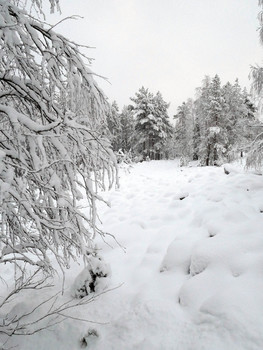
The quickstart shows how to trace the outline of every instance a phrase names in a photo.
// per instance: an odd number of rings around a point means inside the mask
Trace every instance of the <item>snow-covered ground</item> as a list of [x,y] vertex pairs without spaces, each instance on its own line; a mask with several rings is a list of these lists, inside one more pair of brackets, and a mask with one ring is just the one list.
[[[10,344],[18,343],[18,349],[29,350],[59,349],[74,350],[83,347],[94,350],[214,350],[263,350],[263,177],[233,168],[228,176],[222,167],[178,167],[177,161],[152,161],[136,164],[128,171],[120,170],[120,188],[103,194],[111,204],[111,209],[100,203],[99,209],[103,230],[115,234],[118,244],[109,236],[105,243],[98,237],[97,242],[105,261],[111,265],[110,291],[99,296],[97,300],[71,312],[75,318],[85,318],[99,323],[86,323],[71,318],[49,330],[26,337],[15,337]],[[81,267],[74,263],[67,273],[66,291],[62,299],[68,297],[70,288]],[[47,291],[37,298],[42,298],[52,292]],[[31,301],[22,299],[20,306]]]

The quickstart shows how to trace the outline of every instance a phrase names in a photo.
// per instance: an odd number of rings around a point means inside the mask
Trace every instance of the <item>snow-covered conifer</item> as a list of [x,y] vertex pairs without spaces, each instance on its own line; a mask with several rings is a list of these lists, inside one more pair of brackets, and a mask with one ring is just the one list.
[[124,106],[120,115],[121,129],[122,127],[121,142],[122,150],[125,152],[133,151],[134,144],[133,143],[135,136],[134,134],[135,130],[135,125],[133,115],[133,108],[130,104],[129,106]]
[[251,102],[247,93],[244,88],[243,92],[239,84],[238,79],[237,78],[234,85],[229,83],[229,82],[222,87],[222,94],[224,102],[223,105],[224,123],[224,127],[227,134],[227,138],[225,146],[229,160],[235,158],[236,154],[241,154],[249,141],[252,141],[253,136],[255,129],[252,124],[255,124],[255,108]]
[[151,159],[160,159],[164,157],[164,147],[167,140],[172,134],[172,128],[169,121],[167,111],[169,104],[164,101],[160,92],[155,95],[149,92],[149,90],[142,87],[131,100],[135,103],[134,110],[136,135],[137,141],[137,150],[139,154],[141,154],[144,159],[148,158]]
[[113,101],[107,113],[107,122],[108,128],[110,133],[109,138],[110,139],[113,151],[118,152],[121,148],[122,127],[121,124],[119,109],[118,105],[116,101]]
[[[256,167],[262,165],[263,157],[263,134],[262,123],[258,122],[258,128],[257,135],[254,140],[251,144],[247,160],[247,165]],[[262,112],[263,80],[263,67],[258,65],[252,67],[251,73],[252,85],[252,91],[256,100],[258,101],[259,109]],[[261,9],[258,16],[260,26],[259,30],[259,34],[261,45],[263,45],[263,0],[259,0],[259,5]]]
[[177,112],[178,112],[174,117],[176,121],[175,130],[175,147],[176,155],[182,157],[184,163],[188,161],[193,159],[194,147],[193,143],[194,123],[194,105],[192,99],[188,99],[188,101],[183,103],[182,105],[178,107]]

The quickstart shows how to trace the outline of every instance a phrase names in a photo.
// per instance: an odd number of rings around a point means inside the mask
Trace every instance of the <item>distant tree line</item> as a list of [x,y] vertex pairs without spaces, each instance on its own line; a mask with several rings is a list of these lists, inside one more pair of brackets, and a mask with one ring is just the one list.
[[174,117],[175,123],[174,127],[169,120],[168,111],[169,104],[164,101],[160,91],[155,95],[143,87],[131,98],[132,104],[123,108],[121,113],[115,100],[108,111],[108,125],[113,151],[128,153],[136,160],[144,160],[148,159],[155,160],[180,157],[182,166],[192,160],[198,160],[201,165],[218,165],[224,162],[233,160],[238,156],[243,156],[244,151],[248,151],[258,132],[259,122],[256,117],[256,110],[246,89],[242,89],[237,79],[233,85],[229,82],[222,86],[218,75],[212,78],[205,76],[201,87],[197,88],[196,98],[188,100],[178,107],[177,113]]
[[178,112],[175,117],[176,123],[174,133],[174,155],[182,157],[186,161],[191,160],[199,160],[201,165],[218,165],[224,162],[233,160],[239,154],[241,157],[255,137],[257,130],[255,126],[259,123],[255,116],[256,109],[250,99],[246,89],[241,89],[237,79],[234,84],[228,82],[221,87],[220,79],[217,74],[213,79],[206,75],[201,87],[197,89],[197,95],[195,100],[189,99],[178,107]]
[[143,86],[131,99],[134,105],[125,106],[120,114],[116,101],[114,101],[109,109],[108,118],[108,127],[110,131],[110,138],[114,152],[129,152],[134,159],[141,160],[157,160],[169,157],[169,151],[167,145],[168,141],[172,138],[173,132],[173,128],[169,120],[168,111],[169,104],[164,101],[160,91],[155,95]]

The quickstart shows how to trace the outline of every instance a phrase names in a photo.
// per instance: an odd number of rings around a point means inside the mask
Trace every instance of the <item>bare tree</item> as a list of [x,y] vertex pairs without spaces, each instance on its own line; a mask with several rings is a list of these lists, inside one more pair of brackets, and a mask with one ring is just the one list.
[[[13,263],[18,267],[22,261],[47,271],[51,270],[50,256],[54,255],[62,269],[68,266],[71,258],[75,259],[77,253],[88,260],[88,252],[92,251],[94,235],[99,231],[96,225],[96,200],[100,198],[97,193],[99,187],[103,188],[107,177],[107,184],[111,187],[116,177],[116,163],[107,138],[105,112],[107,105],[105,98],[93,78],[93,74],[88,67],[90,60],[80,52],[80,46],[55,32],[52,27],[43,23],[15,5],[15,1],[0,0],[0,220],[1,224],[0,241],[0,263]],[[86,199],[88,208],[80,211],[79,201]],[[51,0],[51,9],[58,5],[58,0]],[[40,8],[41,2],[33,0],[33,4]]]
[[[12,317],[8,311],[8,305],[13,304],[18,294],[30,289],[35,291],[50,286],[47,279],[56,268],[54,264],[54,258],[63,272],[69,265],[71,260],[81,255],[87,264],[97,255],[92,244],[96,233],[103,234],[96,225],[96,200],[103,200],[98,194],[98,189],[104,189],[106,185],[111,187],[117,178],[116,161],[107,138],[106,112],[108,107],[105,97],[97,85],[89,68],[91,61],[81,51],[80,46],[55,32],[53,27],[33,17],[21,5],[24,1],[12,1],[0,0],[0,228],[0,267],[11,263],[14,267],[14,285],[5,296],[1,295],[0,316],[6,313],[6,317],[0,317],[0,336],[6,336],[30,334],[53,325],[69,316],[66,312],[69,308],[93,301],[94,297],[82,301],[59,303],[56,295],[42,301],[50,309],[32,323],[32,315],[41,308],[42,304],[36,305],[19,316]],[[31,0],[31,9],[43,15],[41,0]],[[49,0],[52,11],[59,8],[59,0]]]

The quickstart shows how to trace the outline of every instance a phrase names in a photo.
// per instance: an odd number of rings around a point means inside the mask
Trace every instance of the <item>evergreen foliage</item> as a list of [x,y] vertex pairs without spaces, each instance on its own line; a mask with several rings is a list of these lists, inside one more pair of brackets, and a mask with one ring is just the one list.
[[133,108],[130,104],[129,106],[124,106],[120,115],[120,121],[122,129],[121,145],[121,149],[125,152],[133,152],[134,144],[135,123],[133,115]]
[[193,142],[194,124],[194,111],[193,100],[189,99],[187,102],[183,102],[181,106],[178,107],[177,112],[178,112],[174,117],[176,124],[174,136],[175,151],[175,155],[182,157],[182,165],[191,159],[193,155],[194,149],[193,151],[194,146]]
[[[251,144],[247,160],[247,165],[255,167],[261,166],[263,161],[263,131],[262,127],[263,127],[262,123],[258,123],[257,131],[260,126],[260,131],[258,131],[256,136]],[[258,101],[260,111],[262,111],[263,91],[263,67],[258,65],[252,67],[251,71],[252,87],[252,92],[254,93],[255,97]],[[262,8],[258,15],[259,25],[260,25],[259,30],[259,36],[261,45],[263,45],[263,1],[259,0],[259,6]],[[249,106],[249,100],[245,103]]]
[[107,113],[107,124],[109,131],[109,137],[111,144],[113,150],[117,157],[118,162],[120,162],[127,158],[131,160],[135,156],[134,151],[135,125],[133,115],[133,106],[124,106],[121,113],[119,112],[119,108],[115,100],[111,105],[109,110]]
[[202,165],[217,165],[223,162],[232,160],[238,154],[247,147],[248,143],[252,141],[255,134],[255,124],[258,123],[255,118],[255,108],[250,99],[246,90],[242,90],[237,79],[233,85],[228,82],[221,88],[220,77],[217,75],[213,78],[206,76],[201,87],[197,89],[197,97],[195,101],[189,101],[181,105],[178,109],[178,113],[175,117],[176,121],[175,132],[175,142],[176,154],[186,161],[198,159]]
[[135,103],[134,110],[135,123],[136,139],[136,151],[141,155],[143,159],[161,159],[165,157],[165,145],[167,141],[172,135],[172,127],[170,123],[167,111],[169,104],[164,101],[160,91],[155,96],[148,90],[143,87],[134,95],[136,96],[130,99]]
[[107,113],[107,124],[109,131],[109,137],[113,151],[117,152],[121,149],[122,145],[121,136],[122,138],[122,128],[119,111],[119,108],[116,101],[113,101]]

